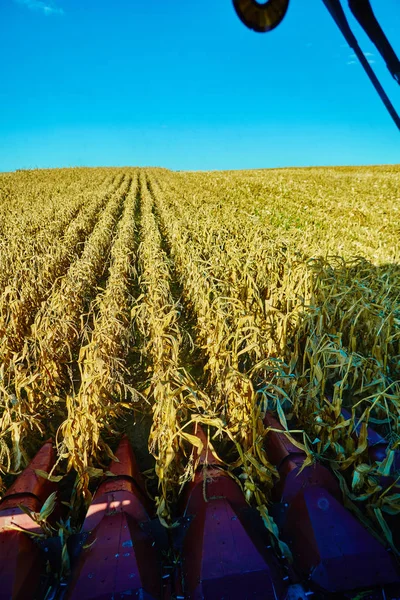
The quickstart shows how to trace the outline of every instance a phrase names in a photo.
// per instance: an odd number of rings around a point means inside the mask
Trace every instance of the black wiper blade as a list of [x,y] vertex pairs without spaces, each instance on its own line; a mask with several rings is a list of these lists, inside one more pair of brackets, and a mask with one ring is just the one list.
[[379,52],[386,63],[388,69],[395,80],[400,84],[400,62],[395,52],[376,18],[369,0],[349,0],[349,6],[351,11],[357,20]]
[[341,31],[348,44],[353,50],[375,88],[382,101],[400,132],[400,117],[381,84],[375,73],[360,47],[355,36],[352,31],[349,25],[345,14],[339,0],[322,0]]

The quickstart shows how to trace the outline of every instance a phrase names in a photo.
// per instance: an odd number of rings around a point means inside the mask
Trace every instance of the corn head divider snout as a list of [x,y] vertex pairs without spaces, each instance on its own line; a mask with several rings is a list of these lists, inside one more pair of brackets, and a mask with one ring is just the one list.
[[[400,593],[399,571],[392,554],[344,508],[338,482],[327,468],[319,464],[303,466],[307,455],[289,440],[272,414],[266,413],[264,424],[268,429],[265,446],[268,459],[278,470],[280,479],[273,491],[273,505],[271,509],[282,536],[292,551],[293,563],[273,552],[274,544],[258,513],[248,505],[241,488],[210,447],[202,428],[197,425],[193,433],[198,439],[200,451],[193,449],[195,473],[192,481],[186,484],[180,499],[178,526],[169,531],[160,526],[147,496],[131,445],[126,437],[122,438],[106,476],[99,486],[90,505],[80,533],[69,540],[70,575],[59,582],[45,573],[47,560],[57,565],[57,558],[50,555],[64,550],[50,539],[39,546],[34,537],[41,531],[40,518],[33,520],[30,515],[48,516],[50,500],[54,500],[57,484],[39,475],[42,471],[49,473],[54,464],[54,453],[51,441],[46,442],[28,466],[9,489],[0,504],[0,599],[63,598],[70,600],[101,600],[134,597],[148,599],[179,598],[217,600],[225,598],[280,599],[302,599],[311,594],[318,598],[398,598]],[[60,513],[56,508],[49,517],[55,523]],[[166,558],[173,555],[178,558],[168,564]]]
[[268,412],[263,423],[268,427],[274,428],[275,432],[266,435],[266,448],[269,459],[278,469],[280,480],[275,490],[276,510],[276,519],[283,537],[292,549],[294,562],[298,571],[319,588],[331,593],[344,593],[352,589],[379,587],[396,583],[399,578],[394,560],[384,547],[355,518],[343,505],[340,487],[334,475],[324,466],[317,464],[303,467],[307,455],[289,441],[285,435],[277,432],[283,426]]
[[40,587],[41,577],[45,570],[45,556],[34,542],[35,537],[41,533],[40,524],[32,519],[27,512],[42,514],[46,507],[46,501],[56,490],[56,485],[48,480],[40,477],[35,473],[38,469],[49,473],[55,462],[55,455],[51,440],[45,443],[28,466],[7,491],[0,503],[0,598],[32,598],[32,591]]

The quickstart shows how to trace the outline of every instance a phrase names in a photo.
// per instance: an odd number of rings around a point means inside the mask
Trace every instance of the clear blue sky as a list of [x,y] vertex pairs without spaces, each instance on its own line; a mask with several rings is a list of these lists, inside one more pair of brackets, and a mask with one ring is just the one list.
[[[292,0],[286,20],[275,31],[262,35],[247,30],[237,18],[230,0],[0,0],[0,170],[83,165],[155,165],[178,169],[253,168],[300,165],[400,163],[400,136],[360,66],[355,61],[321,0]],[[400,52],[400,9],[398,0],[372,0],[375,9],[396,51]],[[361,46],[373,62],[394,104],[400,109],[400,87],[394,82],[368,39],[360,34]]]

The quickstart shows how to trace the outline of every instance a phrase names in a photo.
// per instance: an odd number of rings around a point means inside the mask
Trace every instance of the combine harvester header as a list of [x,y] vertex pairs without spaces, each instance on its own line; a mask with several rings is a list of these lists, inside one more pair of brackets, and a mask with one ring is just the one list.
[[[154,516],[130,443],[126,437],[122,438],[107,476],[98,487],[88,511],[80,534],[72,537],[68,545],[71,564],[71,577],[61,583],[48,573],[48,562],[56,564],[61,558],[48,555],[60,546],[50,540],[39,546],[34,540],[41,527],[20,506],[38,514],[45,506],[48,495],[54,493],[57,485],[37,475],[36,470],[49,472],[54,464],[54,454],[51,442],[46,442],[30,464],[6,493],[0,504],[0,600],[52,600],[112,600],[134,598],[153,600],[181,599],[202,600],[242,599],[303,600],[311,594],[317,599],[356,598],[391,600],[400,597],[400,576],[394,556],[344,508],[338,483],[329,470],[319,464],[303,467],[306,455],[287,439],[280,424],[268,413],[263,424],[268,428],[265,448],[268,459],[278,470],[280,479],[273,491],[273,505],[271,509],[279,528],[281,537],[292,550],[293,563],[274,554],[272,540],[257,511],[249,506],[240,486],[225,468],[213,450],[200,426],[193,432],[200,440],[201,453],[194,449],[195,476],[185,487],[181,497],[179,526],[168,533]],[[178,557],[172,570],[166,563],[166,556]]]

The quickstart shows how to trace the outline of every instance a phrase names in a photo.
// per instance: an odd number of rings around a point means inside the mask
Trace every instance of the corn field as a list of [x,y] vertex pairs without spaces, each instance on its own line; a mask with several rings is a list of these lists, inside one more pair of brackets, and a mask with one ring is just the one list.
[[[257,507],[274,534],[277,530],[267,516],[271,490],[278,476],[262,448],[266,432],[262,418],[266,411],[273,411],[291,439],[307,452],[307,465],[319,461],[329,467],[339,479],[347,506],[395,551],[389,517],[400,512],[400,495],[395,483],[384,490],[380,481],[392,471],[394,452],[400,448],[400,167],[288,169],[198,173],[175,172],[154,168],[34,170],[0,174],[0,467],[3,491],[47,438],[53,437],[59,456],[52,478],[74,480],[73,497],[68,498],[72,520],[89,501],[123,431],[141,455],[152,455],[151,468],[145,472],[162,524],[173,527],[181,487],[193,476],[193,424],[201,422],[219,456],[242,487],[248,502]],[[380,463],[368,458],[367,426],[374,427],[389,443],[388,456]]]

